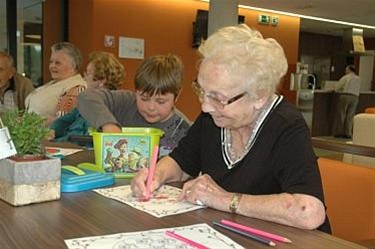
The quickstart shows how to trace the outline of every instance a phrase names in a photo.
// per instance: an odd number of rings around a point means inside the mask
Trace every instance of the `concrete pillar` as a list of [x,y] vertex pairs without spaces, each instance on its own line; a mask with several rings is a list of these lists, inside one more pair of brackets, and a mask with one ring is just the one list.
[[238,0],[210,0],[209,8],[208,25],[208,36],[209,36],[217,30],[223,27],[227,26],[238,25]]

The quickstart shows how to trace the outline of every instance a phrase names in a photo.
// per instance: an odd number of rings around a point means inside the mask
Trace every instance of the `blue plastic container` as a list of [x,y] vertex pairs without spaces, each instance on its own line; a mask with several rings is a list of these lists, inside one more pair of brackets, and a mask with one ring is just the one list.
[[62,166],[61,179],[61,192],[77,192],[94,189],[112,185],[115,183],[115,177],[111,174],[107,174],[79,168],[74,166]]

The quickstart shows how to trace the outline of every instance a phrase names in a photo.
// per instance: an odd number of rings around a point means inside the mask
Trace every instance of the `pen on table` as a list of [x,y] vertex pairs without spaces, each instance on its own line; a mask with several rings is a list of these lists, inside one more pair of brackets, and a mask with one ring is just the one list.
[[273,241],[257,236],[258,235],[248,233],[235,228],[228,225],[223,224],[218,222],[213,222],[213,224],[228,230],[239,234],[247,237],[264,244],[271,246],[276,246],[276,245]]
[[209,249],[209,248],[201,244],[184,237],[178,234],[177,234],[173,231],[166,230],[165,233],[166,235],[179,240],[186,243],[187,244],[196,248],[201,249]]
[[288,243],[289,243],[293,242],[287,238],[274,234],[260,230],[256,229],[240,224],[227,220],[223,219],[222,221],[221,219],[221,223],[238,229],[254,234],[262,236],[266,238]]
[[152,181],[154,176],[157,159],[158,153],[158,149],[159,149],[158,145],[156,145],[153,150],[151,162],[149,169],[146,185],[146,194],[145,199],[148,200],[150,199],[150,189]]

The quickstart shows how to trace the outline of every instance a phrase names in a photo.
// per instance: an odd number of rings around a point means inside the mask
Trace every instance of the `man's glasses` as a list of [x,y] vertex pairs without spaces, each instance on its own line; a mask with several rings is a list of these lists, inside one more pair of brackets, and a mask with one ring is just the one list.
[[226,106],[238,100],[247,94],[249,92],[243,92],[227,100],[221,100],[209,94],[206,94],[205,92],[196,80],[192,82],[192,87],[195,93],[198,97],[201,103],[203,102],[205,96],[206,96],[212,106],[216,109],[222,109]]

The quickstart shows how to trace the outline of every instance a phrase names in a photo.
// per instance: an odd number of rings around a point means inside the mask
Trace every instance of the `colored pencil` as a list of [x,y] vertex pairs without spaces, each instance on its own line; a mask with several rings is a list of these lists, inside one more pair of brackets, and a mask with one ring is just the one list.
[[227,225],[244,231],[267,238],[274,240],[281,241],[279,242],[291,243],[292,241],[287,238],[274,234],[260,230],[249,227],[244,225],[227,220],[223,220],[225,219],[221,220],[221,223]]
[[171,237],[179,240],[186,243],[187,244],[196,248],[201,249],[209,249],[209,248],[201,244],[184,237],[178,234],[177,235],[174,231],[170,231],[168,230],[164,232],[166,233],[165,234]]
[[158,145],[156,145],[153,150],[151,162],[149,169],[146,185],[146,194],[145,199],[149,200],[150,198],[150,189],[152,181],[154,177],[155,170],[158,154],[158,149],[159,149]]
[[228,225],[223,224],[218,222],[213,222],[213,224],[228,230],[233,232],[244,236],[252,239],[263,244],[271,246],[276,246],[276,245],[273,241],[269,240],[266,239],[261,237],[254,234],[251,234],[243,231],[239,229],[237,229]]

